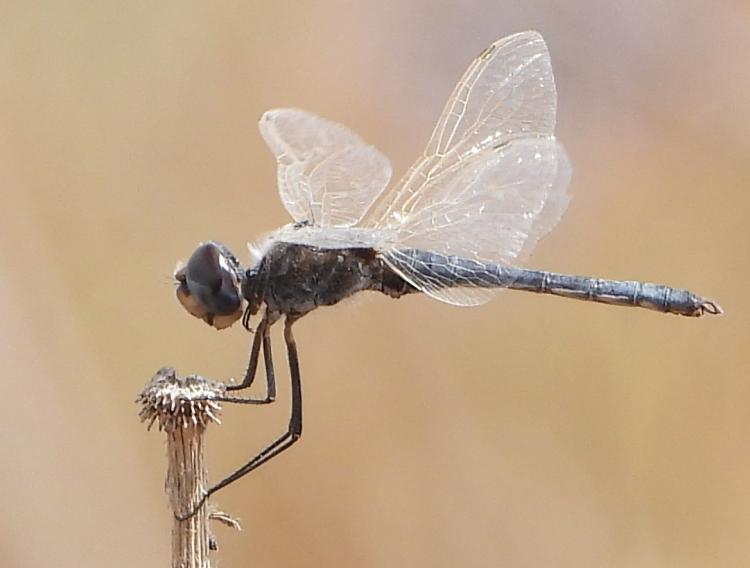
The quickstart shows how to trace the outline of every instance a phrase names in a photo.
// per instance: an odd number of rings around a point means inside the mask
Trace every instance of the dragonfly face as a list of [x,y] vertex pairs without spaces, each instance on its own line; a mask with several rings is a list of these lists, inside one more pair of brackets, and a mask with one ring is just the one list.
[[185,266],[176,271],[175,275],[178,285],[176,293],[178,300],[189,313],[203,320],[208,324],[218,329],[223,329],[230,326],[241,317],[244,307],[240,291],[240,279],[241,269],[237,260],[224,246],[214,242],[200,244],[193,253]]

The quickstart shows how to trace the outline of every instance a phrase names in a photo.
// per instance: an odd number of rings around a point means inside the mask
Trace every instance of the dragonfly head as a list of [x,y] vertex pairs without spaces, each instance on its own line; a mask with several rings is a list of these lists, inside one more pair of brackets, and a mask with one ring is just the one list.
[[185,265],[177,270],[174,275],[177,285],[176,295],[178,300],[189,313],[217,329],[223,329],[229,327],[243,315],[244,302],[240,294],[240,285],[242,270],[236,258],[220,243],[209,241],[198,246]]

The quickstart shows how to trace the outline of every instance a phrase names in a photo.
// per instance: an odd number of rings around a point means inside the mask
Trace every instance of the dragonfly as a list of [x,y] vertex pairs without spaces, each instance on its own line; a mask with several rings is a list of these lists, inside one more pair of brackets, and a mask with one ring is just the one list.
[[[247,404],[268,404],[276,399],[276,383],[271,345],[270,327],[282,319],[291,381],[291,413],[287,430],[244,465],[204,492],[203,500],[290,448],[302,435],[302,392],[298,352],[292,329],[297,320],[321,306],[331,306],[361,291],[375,291],[397,299],[417,292],[456,306],[479,306],[506,288],[614,305],[637,307],[689,317],[723,313],[717,303],[686,290],[653,283],[577,276],[520,267],[540,239],[557,224],[568,205],[571,165],[555,134],[557,95],[548,49],[540,33],[528,31],[502,38],[485,49],[470,65],[449,97],[425,150],[405,176],[386,192],[392,172],[388,158],[344,126],[299,109],[278,109],[265,112],[259,122],[260,133],[278,162],[277,178],[280,197],[293,222],[267,235],[259,244],[249,246],[252,262],[245,268],[224,244],[213,241],[201,243],[175,275],[178,300],[188,312],[216,329],[224,329],[241,319],[245,328],[255,334],[244,379],[226,386],[227,392],[245,390],[253,384],[262,348],[266,377],[266,394],[262,399],[229,395],[222,400]],[[253,331],[250,323],[257,314],[259,320]]]

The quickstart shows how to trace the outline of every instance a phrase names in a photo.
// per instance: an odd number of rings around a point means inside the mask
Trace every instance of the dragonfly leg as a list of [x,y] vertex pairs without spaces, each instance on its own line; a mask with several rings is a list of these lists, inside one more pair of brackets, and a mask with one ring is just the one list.
[[270,324],[264,329],[263,340],[264,363],[267,377],[267,394],[266,398],[271,402],[275,400],[276,396],[276,386],[275,375],[272,356],[272,348],[270,336]]
[[233,391],[248,388],[252,385],[256,374],[259,355],[263,335],[267,326],[265,317],[260,323],[256,331],[252,346],[249,360],[244,377],[241,383],[235,385],[233,384],[227,386],[227,391]]
[[302,436],[302,396],[298,354],[291,327],[296,319],[287,317],[285,323],[284,336],[286,344],[291,378],[291,413],[287,431],[279,437],[244,465],[207,490],[193,509],[187,515],[174,515],[179,520],[185,520],[193,516],[211,495],[249,473],[290,447]]
[[266,396],[261,399],[257,399],[241,397],[222,397],[215,399],[224,402],[229,402],[243,404],[267,404],[273,402],[276,397],[276,385],[270,337],[270,331],[271,323],[266,315],[260,323],[255,336],[251,350],[250,359],[243,381],[237,385],[229,385],[226,391],[232,391],[245,389],[251,386],[256,375],[261,341],[263,346],[264,363],[266,374]]

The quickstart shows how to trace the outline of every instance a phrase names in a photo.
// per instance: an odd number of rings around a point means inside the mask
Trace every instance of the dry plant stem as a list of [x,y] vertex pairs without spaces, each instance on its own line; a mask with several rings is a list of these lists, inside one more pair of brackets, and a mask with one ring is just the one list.
[[[190,510],[201,497],[204,490],[208,485],[207,473],[204,461],[204,448],[203,441],[204,425],[190,425],[167,430],[167,447],[169,463],[165,485],[173,512],[179,514],[183,511]],[[173,519],[172,536],[172,565],[176,568],[202,568],[210,566],[209,555],[210,533],[208,523],[207,504],[203,503],[194,516],[184,520]]]
[[142,404],[141,419],[149,423],[149,428],[155,423],[167,434],[167,453],[169,462],[165,486],[175,518],[172,530],[172,567],[177,568],[206,568],[210,567],[209,552],[215,545],[209,530],[210,513],[207,509],[207,503],[202,503],[195,514],[184,520],[177,519],[187,511],[192,511],[203,497],[208,486],[208,481],[204,458],[204,433],[209,422],[218,422],[219,403],[213,400],[225,393],[225,385],[196,376],[178,377],[172,368],[163,368],[150,380],[136,401]]

